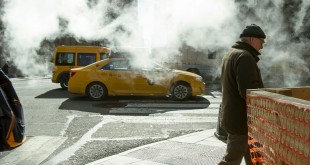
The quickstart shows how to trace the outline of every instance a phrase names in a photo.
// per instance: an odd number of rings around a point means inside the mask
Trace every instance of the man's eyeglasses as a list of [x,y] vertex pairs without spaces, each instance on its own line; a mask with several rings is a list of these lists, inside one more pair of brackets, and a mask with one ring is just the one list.
[[256,38],[260,40],[263,45],[265,42],[266,41],[262,38]]

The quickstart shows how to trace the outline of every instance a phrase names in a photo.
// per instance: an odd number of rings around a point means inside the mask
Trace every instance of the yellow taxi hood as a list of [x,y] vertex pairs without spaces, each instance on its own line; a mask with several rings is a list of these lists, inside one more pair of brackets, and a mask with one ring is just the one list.
[[185,75],[195,77],[200,77],[200,76],[194,73],[186,71],[178,70],[173,69],[172,72],[175,74]]

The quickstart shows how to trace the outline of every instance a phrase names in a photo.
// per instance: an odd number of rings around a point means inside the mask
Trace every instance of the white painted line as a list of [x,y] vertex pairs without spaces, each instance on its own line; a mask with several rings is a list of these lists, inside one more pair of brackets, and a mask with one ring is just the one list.
[[207,107],[210,108],[217,108],[217,110],[220,106],[220,104],[216,103],[212,103]]
[[167,114],[198,114],[203,115],[218,114],[219,111],[218,108],[216,109],[211,108],[213,109],[202,109],[186,110],[179,110],[164,112]]
[[187,122],[194,123],[203,123],[212,122],[216,122],[218,121],[218,117],[216,116],[211,116],[202,117],[198,116],[194,117],[191,117],[179,115],[177,116],[163,116],[151,117],[147,117],[141,116],[143,117],[137,116],[126,116],[122,117],[121,121],[123,122],[130,123],[152,123],[159,124],[157,123],[165,124],[184,123],[189,123]]
[[37,136],[35,137],[29,138],[23,145],[15,149],[10,153],[4,157],[0,159],[0,164],[3,165],[23,164],[27,164],[32,165],[39,164],[43,161],[61,145],[66,139],[65,137],[61,137],[41,136]]
[[123,141],[132,140],[136,140],[151,139],[162,139],[167,138],[170,136],[168,135],[164,135],[166,136],[160,136],[162,137],[158,136],[154,137],[147,136],[149,137],[131,137],[115,138],[110,138],[106,137],[98,138],[93,138],[90,140],[95,141]]
[[77,115],[70,115],[72,116],[67,116],[67,120],[68,119],[66,123],[65,123],[63,128],[60,134],[60,136],[66,135],[65,134],[67,129],[72,121],[76,116]]
[[67,160],[72,156],[74,155],[76,151],[77,151],[84,146],[87,142],[91,140],[91,137],[93,133],[94,133],[103,126],[103,125],[113,121],[116,121],[110,118],[104,117],[103,117],[101,122],[100,122],[87,132],[74,144],[71,146],[67,148],[45,163],[43,164],[46,165],[54,165]]

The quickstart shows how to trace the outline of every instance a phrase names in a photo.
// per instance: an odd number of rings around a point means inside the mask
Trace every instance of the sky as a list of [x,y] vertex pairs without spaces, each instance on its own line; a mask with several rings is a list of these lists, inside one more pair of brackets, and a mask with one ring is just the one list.
[[[108,39],[111,47],[121,46],[149,48],[148,53],[153,48],[169,47],[169,51],[162,52],[161,57],[165,57],[172,53],[177,53],[184,42],[199,51],[205,51],[220,48],[230,48],[237,41],[242,30],[248,25],[254,23],[260,26],[265,32],[267,36],[265,47],[261,52],[261,59],[259,63],[264,80],[269,80],[274,82],[283,81],[285,86],[297,86],[303,77],[310,76],[308,64],[302,60],[304,52],[309,50],[309,30],[298,38],[305,28],[309,28],[310,0],[296,0],[292,1],[286,0],[239,0],[238,3],[231,0],[138,0],[137,5],[121,8],[118,3],[105,0],[4,0],[1,18],[5,27],[3,38],[6,54],[10,54],[10,58],[26,75],[47,74],[51,72],[49,60],[40,58],[36,55],[42,41],[46,39],[51,41],[64,34],[70,34],[79,39],[93,40]],[[286,74],[284,79],[275,75],[280,72]],[[112,12],[116,14],[116,18],[107,15]],[[146,52],[144,59],[149,57]],[[285,17],[285,12],[291,17]],[[297,71],[291,68],[298,67]],[[282,6],[286,6],[284,11]]]

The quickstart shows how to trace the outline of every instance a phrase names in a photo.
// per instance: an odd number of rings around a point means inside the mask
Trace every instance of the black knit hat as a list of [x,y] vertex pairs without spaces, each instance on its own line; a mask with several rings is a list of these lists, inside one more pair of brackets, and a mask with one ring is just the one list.
[[262,38],[266,38],[266,36],[262,29],[258,26],[256,24],[252,24],[247,26],[246,27],[242,32],[240,35],[240,39],[242,37],[251,37]]

